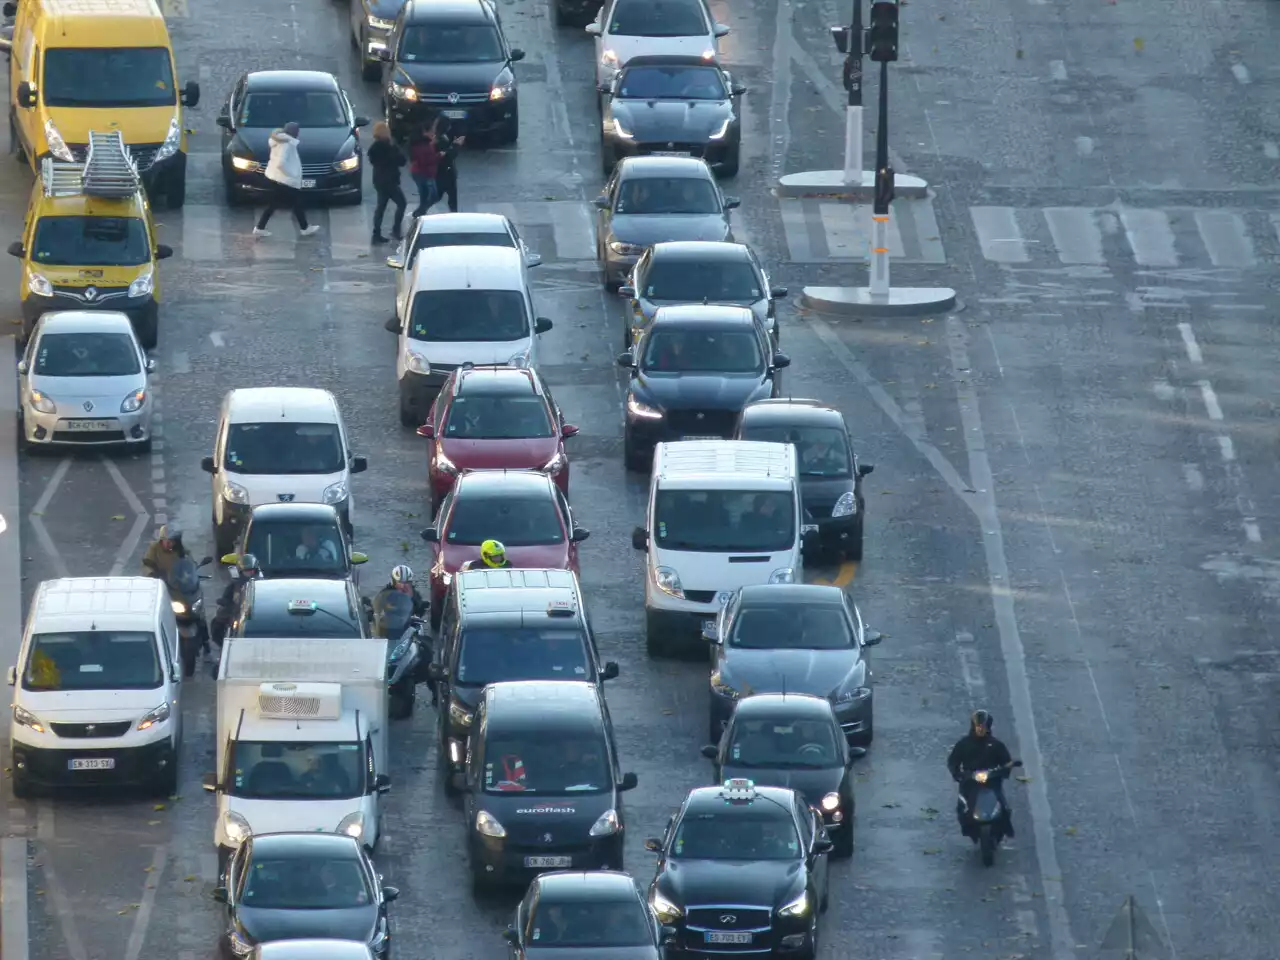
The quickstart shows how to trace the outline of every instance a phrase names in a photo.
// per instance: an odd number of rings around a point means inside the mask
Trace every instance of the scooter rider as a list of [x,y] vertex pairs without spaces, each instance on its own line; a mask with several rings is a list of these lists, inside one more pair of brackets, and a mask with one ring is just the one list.
[[460,567],[463,571],[475,569],[488,568],[493,569],[511,567],[510,563],[506,556],[504,545],[500,541],[489,539],[483,542],[481,546],[481,555],[479,561],[467,561]]
[[211,623],[211,638],[214,644],[221,647],[233,616],[239,605],[240,597],[248,581],[261,578],[260,566],[255,555],[246,554],[239,557],[236,564],[238,577],[229,582],[218,602],[217,611]]
[[167,583],[177,562],[188,555],[182,543],[183,531],[175,524],[170,523],[160,526],[157,539],[150,545],[142,560],[144,575],[163,580]]
[[420,617],[425,616],[428,610],[428,602],[422,597],[413,581],[414,577],[414,572],[408,565],[400,564],[392,568],[389,581],[373,599],[373,608],[376,612],[380,608],[383,597],[390,592],[400,592],[412,598],[414,616]]
[[[995,771],[986,785],[995,791],[1004,812],[1004,834],[1011,838],[1015,836],[1011,818],[1011,812],[1003,790],[1004,781],[1008,775],[1012,757],[1006,745],[992,735],[993,718],[991,713],[983,708],[972,713],[969,733],[955,744],[947,760],[947,766],[954,780],[958,783],[965,803],[972,805],[976,791],[976,784],[966,775],[979,770]],[[962,808],[958,800],[956,813],[962,829],[967,834]]]

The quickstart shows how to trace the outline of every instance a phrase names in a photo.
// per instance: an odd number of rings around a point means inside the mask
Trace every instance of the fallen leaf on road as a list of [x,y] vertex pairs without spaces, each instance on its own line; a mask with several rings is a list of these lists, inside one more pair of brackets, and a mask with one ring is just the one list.
[[1024,59],[1024,50],[1018,49],[1015,55],[1018,60]]
[[1029,776],[1019,775],[1014,778],[1019,782],[1026,783],[1032,782]]
[[1075,826],[1070,826],[1064,829],[1065,834],[1069,836],[1075,836],[1078,834],[1078,830]]
[[158,803],[153,806],[153,811],[162,811],[166,809],[166,805],[163,803]]
[[160,820],[149,820],[146,825],[152,826],[159,825],[163,822]]
[[125,520],[125,515],[113,515],[110,520],[117,521],[121,521]]
[[1135,51],[1142,52],[1145,46],[1145,41],[1141,38],[1135,38],[1133,42]]
[[937,855],[941,853],[941,849],[924,849],[923,854],[927,856]]
[[192,883],[190,882],[195,882],[197,878],[193,875],[189,875],[183,878],[183,882]]
[[154,867],[149,866],[144,868],[144,872],[150,873],[154,871]]
[[882,808],[891,809],[897,808],[901,806],[901,804],[895,801],[891,801],[882,804]]
[[1164,690],[1168,690],[1172,687],[1168,684],[1163,683],[1159,685],[1160,689]]

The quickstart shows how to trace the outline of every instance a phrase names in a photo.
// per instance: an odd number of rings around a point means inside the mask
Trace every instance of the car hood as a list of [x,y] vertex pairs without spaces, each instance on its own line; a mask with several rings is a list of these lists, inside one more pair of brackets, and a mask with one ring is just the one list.
[[106,265],[91,267],[77,266],[47,265],[32,263],[28,269],[30,273],[42,275],[54,286],[68,286],[80,289],[91,286],[103,289],[113,289],[127,286],[144,273],[153,270],[152,264],[126,266]]
[[413,84],[419,91],[431,93],[448,93],[455,92],[461,94],[487,92],[492,88],[493,82],[505,67],[505,62],[463,63],[433,64],[400,62],[396,66]]
[[345,471],[329,474],[289,474],[285,475],[228,473],[228,478],[242,487],[247,492],[250,506],[280,502],[322,503],[324,491],[333,484],[347,479]]
[[611,35],[602,36],[602,50],[612,50],[616,55],[619,68],[634,56],[643,55],[700,56],[714,45],[707,35],[684,37],[640,37]]
[[260,943],[280,940],[301,939],[337,939],[367,942],[372,938],[378,919],[378,908],[374,905],[336,910],[281,910],[241,907],[237,909],[238,926],[252,941]]
[[589,831],[601,815],[614,806],[614,793],[610,790],[603,793],[579,793],[556,795],[524,795],[517,792],[505,794],[484,794],[478,797],[478,806],[496,818],[506,829],[508,842],[521,847],[587,845]]
[[751,780],[758,785],[793,789],[800,793],[810,805],[817,806],[825,795],[838,791],[844,776],[844,768],[839,766],[820,770],[783,768],[779,769],[726,765],[721,779],[744,778]]
[[726,218],[720,214],[662,214],[642,215],[626,214],[614,216],[610,223],[610,234],[618,241],[639,246],[650,246],[658,243],[678,241],[723,241],[729,239],[730,229]]
[[802,862],[794,861],[685,861],[673,859],[667,861],[663,878],[668,897],[674,892],[682,903],[718,903],[771,908],[793,890],[797,893],[806,885]]
[[127,111],[127,142],[131,144],[161,144],[167,137],[171,123],[178,115],[176,105],[151,107],[44,107],[66,144],[88,144],[90,131],[110,132],[121,128],[120,112]]
[[[302,128],[298,138],[298,152],[301,163],[306,165],[332,162],[348,145],[353,139],[352,131],[348,128],[325,127],[321,128]],[[266,163],[270,157],[269,139],[274,128],[249,128],[243,127],[236,130],[237,154],[251,157],[258,162]]]
[[[564,542],[559,544],[540,546],[506,546],[506,557],[512,567],[527,569],[568,569],[569,553],[569,542]],[[457,571],[464,562],[480,559],[480,545],[459,545],[447,543],[443,545],[442,552],[445,570],[451,572]]]
[[47,723],[59,722],[74,723],[105,723],[140,719],[165,699],[162,687],[149,690],[115,690],[21,691],[20,703]]
[[711,133],[716,132],[732,114],[728,101],[693,100],[689,101],[667,100],[616,100],[612,101],[612,113],[637,140],[643,142],[661,141],[698,142],[708,139]]
[[713,376],[681,375],[677,376],[652,376],[641,373],[632,383],[632,390],[638,397],[663,409],[692,409],[738,410],[767,390],[767,381],[755,375]]
[[556,437],[545,438],[510,440],[480,440],[446,439],[440,441],[440,447],[446,457],[460,469],[515,469],[538,468],[549,462],[556,455],[558,444]]
[[741,691],[805,693],[825,697],[845,687],[854,673],[863,671],[862,660],[855,650],[805,650],[728,648],[721,671],[734,686]]
[[33,374],[30,378],[31,386],[54,400],[59,410],[79,416],[87,413],[104,416],[119,414],[121,404],[127,395],[146,386],[145,374],[138,373],[125,376],[109,377],[55,377]]
[[659,960],[660,955],[656,946],[642,946],[626,947],[593,945],[589,947],[548,947],[532,946],[526,949],[529,960],[583,960],[588,957],[592,960]]

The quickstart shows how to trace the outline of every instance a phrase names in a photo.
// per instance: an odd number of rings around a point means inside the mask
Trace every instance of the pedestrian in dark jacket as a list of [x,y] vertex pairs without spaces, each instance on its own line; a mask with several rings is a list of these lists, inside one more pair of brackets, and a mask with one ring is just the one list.
[[450,121],[443,119],[437,126],[436,144],[441,156],[438,166],[436,179],[437,191],[437,202],[441,199],[447,199],[449,212],[458,212],[456,159],[459,147],[465,145],[465,136],[452,136]]
[[391,231],[392,238],[399,240],[402,236],[402,223],[407,203],[401,184],[401,170],[406,164],[406,157],[392,140],[388,123],[380,120],[373,126],[373,141],[368,150],[368,160],[372,170],[372,182],[377,198],[374,214],[372,240],[373,245],[389,242],[381,231],[384,215],[389,202],[395,204]]
[[419,138],[410,144],[410,174],[417,187],[419,195],[418,205],[413,214],[415,218],[424,215],[438,197],[436,182],[440,158],[440,152],[435,143],[436,133],[434,126],[424,128]]

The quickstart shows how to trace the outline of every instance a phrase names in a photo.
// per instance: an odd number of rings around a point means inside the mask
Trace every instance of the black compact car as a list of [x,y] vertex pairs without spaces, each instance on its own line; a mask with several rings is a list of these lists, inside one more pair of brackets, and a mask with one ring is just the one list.
[[598,685],[573,681],[526,681],[488,685],[478,708],[466,775],[465,813],[473,887],[515,882],[525,883],[541,872],[566,869],[622,869],[625,821],[621,794],[637,786],[635,773],[620,774],[612,721]]
[[719,743],[705,746],[702,753],[715,764],[714,782],[723,783],[726,779],[747,778],[759,785],[785,787],[798,791],[809,806],[821,812],[825,827],[834,844],[833,857],[849,858],[854,852],[853,826],[856,809],[851,768],[856,759],[866,755],[865,748],[849,746],[830,703],[823,698],[805,694],[759,694],[743,698],[737,705]]
[[570,960],[575,957],[598,958],[603,953],[616,960],[661,960],[663,935],[671,932],[659,927],[630,875],[617,871],[565,872],[543,874],[533,880],[504,935],[512,950],[513,960]]
[[601,142],[602,162],[606,175],[620,157],[651,154],[701,157],[722,176],[733,177],[739,170],[741,137],[740,120],[733,101],[746,92],[719,65],[700,56],[633,56],[610,82],[599,87],[604,95]]
[[809,584],[762,584],[740,588],[722,609],[716,621],[707,623],[708,638],[714,645],[710,683],[710,737],[717,741],[737,702],[748,694],[772,692],[808,693],[829,699],[847,739],[861,746],[869,745],[873,737],[873,690],[868,648],[880,643],[882,635],[866,628],[856,606],[839,586]]
[[674,950],[693,957],[784,956],[813,960],[818,950],[818,916],[828,905],[828,856],[833,846],[816,811],[811,809],[798,792],[785,788],[757,786],[749,780],[734,779],[721,786],[693,789],[670,822],[664,839],[646,839],[645,848],[660,855],[656,875],[648,891],[649,906],[660,923],[676,928]]
[[645,471],[658,441],[729,438],[745,404],[778,393],[780,370],[790,365],[788,356],[774,352],[771,338],[749,309],[743,307],[692,305],[661,308],[634,348],[618,357],[618,365],[632,371],[625,402],[624,456],[627,469]]
[[499,143],[515,143],[519,133],[517,81],[512,66],[526,56],[523,50],[509,47],[494,6],[486,0],[407,0],[388,42],[379,55],[391,65],[386,71],[383,93],[385,112],[396,140],[405,140],[439,116],[450,120],[450,129],[457,134],[490,136]]
[[358,204],[362,201],[363,157],[357,130],[369,123],[368,118],[356,116],[347,95],[333,74],[304,70],[277,70],[246,73],[237,81],[216,122],[223,129],[222,168],[227,204],[236,205],[267,194],[272,188],[264,173],[270,158],[270,135],[292,121],[301,127],[298,149],[302,167],[302,188],[308,197]]
[[865,519],[865,502],[862,490],[862,479],[874,471],[874,465],[859,463],[844,418],[839,410],[814,399],[762,399],[743,408],[734,437],[742,440],[791,443],[797,447],[802,497],[807,523],[818,527],[818,551],[823,559],[839,560],[842,555],[855,562],[862,559]]
[[213,889],[213,899],[225,905],[226,931],[220,939],[220,953],[228,960],[240,960],[262,943],[327,937],[366,943],[377,960],[389,958],[391,942],[387,906],[399,896],[398,888],[384,885],[358,840],[342,834],[308,832],[264,834],[247,838],[229,860],[223,886]]
[[249,580],[240,594],[240,606],[228,631],[230,637],[267,637],[271,638],[304,637],[342,639],[368,637],[359,596],[350,580],[296,579]]
[[367,562],[367,555],[352,551],[346,527],[338,510],[327,504],[291,502],[264,504],[249,508],[236,551],[222,556],[219,562],[230,567],[237,564],[241,556],[252,555],[257,559],[262,578],[347,579],[358,585],[357,566]]

